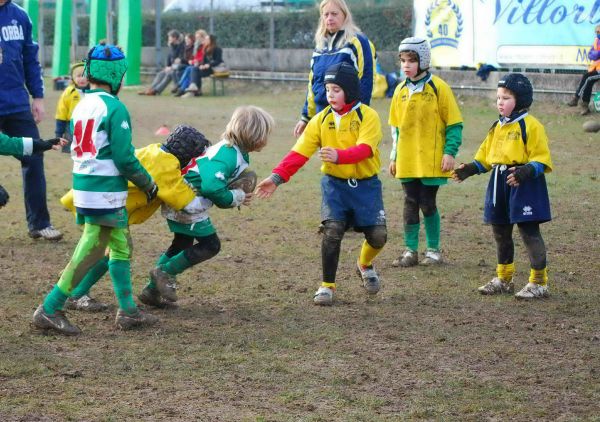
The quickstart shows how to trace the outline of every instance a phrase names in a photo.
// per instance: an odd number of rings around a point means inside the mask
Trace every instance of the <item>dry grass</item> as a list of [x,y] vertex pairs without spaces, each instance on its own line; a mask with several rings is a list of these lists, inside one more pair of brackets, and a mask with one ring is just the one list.
[[[495,250],[489,228],[480,223],[486,176],[442,188],[439,195],[444,253],[450,263],[438,268],[395,269],[389,264],[402,248],[400,217],[403,197],[398,183],[382,174],[390,240],[376,263],[383,280],[382,292],[369,301],[352,270],[362,238],[351,232],[344,241],[339,273],[339,301],[331,309],[312,306],[311,296],[320,281],[318,163],[313,159],[288,185],[284,185],[272,199],[241,210],[214,210],[213,217],[223,244],[222,252],[215,258],[181,275],[180,309],[155,312],[162,320],[156,329],[123,333],[113,330],[114,311],[102,314],[69,314],[85,333],[76,339],[42,335],[29,327],[31,315],[66,263],[80,234],[69,215],[61,210],[57,200],[70,185],[70,159],[61,153],[48,153],[45,159],[53,224],[65,231],[65,239],[57,244],[30,240],[26,234],[18,161],[3,157],[3,184],[11,194],[11,203],[2,210],[0,256],[0,420],[182,420],[303,421],[472,420],[598,420],[600,353],[598,273],[599,235],[597,208],[600,202],[598,136],[581,132],[581,119],[557,104],[536,104],[532,112],[547,125],[556,171],[548,178],[555,220],[542,227],[548,249],[552,298],[534,303],[517,302],[511,297],[480,297],[474,289],[495,273]],[[290,134],[301,105],[302,87],[263,84],[250,87],[234,83],[227,97],[187,99],[137,97],[131,90],[122,95],[132,113],[136,146],[160,141],[151,134],[161,124],[191,123],[216,141],[236,104],[256,104],[275,114],[278,128],[265,151],[252,156],[252,165],[263,177],[294,143]],[[135,249],[133,265],[135,291],[142,289],[148,269],[171,240],[166,225],[158,214],[148,224],[132,227]],[[469,161],[495,116],[491,100],[461,98],[467,130],[459,161]],[[516,240],[517,286],[525,284],[528,265],[520,240]],[[93,292],[100,300],[115,303],[109,279],[102,280]],[[389,100],[377,100],[373,103],[386,125]],[[51,92],[46,104],[52,117],[57,94]],[[49,117],[42,125],[43,134],[52,134],[53,122]],[[389,154],[390,140],[386,129],[382,156]]]

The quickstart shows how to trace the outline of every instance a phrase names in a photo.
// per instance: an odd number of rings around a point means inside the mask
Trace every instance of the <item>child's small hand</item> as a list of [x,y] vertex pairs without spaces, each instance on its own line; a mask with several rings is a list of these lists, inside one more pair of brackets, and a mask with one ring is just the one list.
[[270,177],[267,177],[258,184],[254,192],[255,195],[259,198],[264,199],[268,198],[273,195],[278,186],[275,183]]
[[246,206],[250,206],[251,203],[254,195],[253,193],[246,193],[242,205]]
[[61,150],[61,148],[69,143],[69,141],[61,137],[62,138],[57,138],[59,139],[57,143],[52,146],[52,149],[55,150]]
[[337,163],[338,157],[338,153],[336,149],[331,147],[324,147],[320,149],[319,154],[320,159],[324,162],[326,162]]
[[446,172],[454,169],[455,161],[454,157],[448,154],[444,154],[442,160],[441,167],[441,171]]
[[390,162],[388,169],[390,175],[395,177],[396,173],[396,163],[397,162],[394,161]]
[[[462,163],[454,170],[453,170],[451,175],[453,180],[456,182],[461,183],[464,179],[459,176],[460,170],[462,170],[465,168],[465,164],[463,163]],[[458,169],[458,174],[457,172]]]
[[304,130],[307,125],[307,123],[302,120],[301,120],[299,121],[298,121],[293,131],[293,136],[297,138],[298,137],[302,134]]
[[510,174],[507,177],[506,183],[511,187],[515,187],[519,186],[522,182],[526,180],[534,177],[535,173],[535,168],[531,165],[527,164],[525,165],[510,167],[508,170]]

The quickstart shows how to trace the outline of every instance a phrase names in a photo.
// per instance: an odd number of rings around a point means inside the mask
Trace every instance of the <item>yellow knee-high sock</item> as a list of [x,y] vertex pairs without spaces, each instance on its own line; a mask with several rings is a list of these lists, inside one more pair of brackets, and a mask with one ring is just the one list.
[[359,258],[359,264],[364,267],[371,266],[373,260],[380,252],[384,248],[377,249],[373,248],[366,240],[363,242]]
[[512,280],[515,270],[515,266],[514,261],[513,263],[505,264],[497,264],[497,274],[498,278],[507,283],[512,282]]
[[540,270],[536,270],[532,268],[530,271],[529,282],[537,284],[541,286],[546,286],[548,281],[547,267],[544,268]]
[[324,281],[321,283],[321,287],[326,287],[331,289],[334,290],[336,289],[336,284],[334,281],[333,283]]

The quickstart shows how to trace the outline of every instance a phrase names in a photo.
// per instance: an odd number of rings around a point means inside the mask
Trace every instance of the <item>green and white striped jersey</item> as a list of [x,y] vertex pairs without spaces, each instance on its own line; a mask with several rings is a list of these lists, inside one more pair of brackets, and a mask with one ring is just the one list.
[[89,91],[74,109],[71,121],[71,130],[73,134],[71,149],[71,156],[73,160],[73,179],[74,205],[80,208],[111,209],[125,206],[127,195],[127,180],[131,181],[142,190],[147,190],[153,183],[152,178],[134,155],[130,117],[125,105],[116,97],[101,89]]

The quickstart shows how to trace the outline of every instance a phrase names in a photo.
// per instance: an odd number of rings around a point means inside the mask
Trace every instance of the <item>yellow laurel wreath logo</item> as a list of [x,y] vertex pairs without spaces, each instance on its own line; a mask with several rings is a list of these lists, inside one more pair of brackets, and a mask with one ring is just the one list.
[[426,13],[425,22],[427,29],[427,34],[432,48],[443,46],[448,46],[454,48],[458,48],[458,43],[463,31],[463,17],[459,7],[456,3],[451,0],[434,0],[430,5]]

